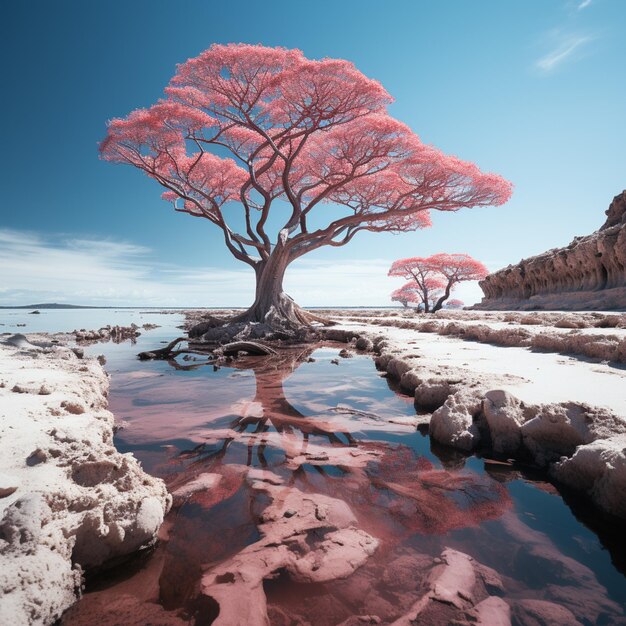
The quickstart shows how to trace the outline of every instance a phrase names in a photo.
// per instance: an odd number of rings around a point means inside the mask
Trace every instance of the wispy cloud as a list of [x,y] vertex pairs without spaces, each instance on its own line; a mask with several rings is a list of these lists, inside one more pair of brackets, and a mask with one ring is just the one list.
[[589,35],[575,34],[566,36],[560,35],[552,37],[557,40],[552,50],[547,54],[539,59],[535,64],[538,69],[545,73],[551,73],[567,61],[579,56],[581,51],[593,38]]
[[[182,264],[162,264],[154,250],[129,242],[42,234],[0,228],[0,304],[6,305],[53,301],[91,305],[166,306],[248,306],[254,294],[254,275],[246,266],[230,268],[212,267],[189,267]],[[380,258],[367,260],[343,258],[338,254],[337,260],[319,259],[310,256],[299,259],[289,267],[285,280],[285,289],[298,302],[305,306],[330,306],[335,305],[358,306],[390,306],[389,293],[402,283],[402,279],[390,279],[386,274],[393,259]],[[459,297],[470,303],[482,297],[479,288],[474,285],[462,288]]]
[[582,10],[588,7],[592,2],[592,0],[583,0],[578,4],[577,9],[578,11]]

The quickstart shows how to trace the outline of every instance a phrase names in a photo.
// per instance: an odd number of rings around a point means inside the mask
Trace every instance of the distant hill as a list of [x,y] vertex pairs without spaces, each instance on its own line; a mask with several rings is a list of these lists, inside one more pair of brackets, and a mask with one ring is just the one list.
[[65,304],[57,303],[38,303],[36,304],[23,305],[13,306],[0,306],[0,309],[83,309],[106,308],[114,308],[112,307],[98,307],[82,305]]

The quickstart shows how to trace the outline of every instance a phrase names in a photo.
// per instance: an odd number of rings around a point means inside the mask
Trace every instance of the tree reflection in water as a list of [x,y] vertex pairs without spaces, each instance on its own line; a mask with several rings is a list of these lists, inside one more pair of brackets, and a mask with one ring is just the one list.
[[[319,346],[282,349],[278,355],[267,357],[242,357],[227,364],[234,369],[253,371],[256,383],[254,398],[231,423],[218,449],[204,444],[181,454],[197,460],[185,471],[194,474],[207,471],[220,473],[221,467],[239,459],[247,465],[270,469],[283,477],[286,483],[311,492],[323,493],[345,500],[371,524],[378,518],[378,530],[390,516],[408,532],[442,534],[452,529],[475,525],[486,519],[495,519],[510,507],[511,503],[505,487],[487,475],[458,469],[451,471],[439,468],[407,446],[357,437],[351,431],[364,431],[362,421],[373,418],[365,412],[355,411],[349,418],[330,410],[323,413],[308,415],[294,406],[286,397],[285,382],[293,373]],[[246,445],[245,460],[236,454],[228,455],[229,448],[235,444]],[[402,538],[396,534],[394,541]]]

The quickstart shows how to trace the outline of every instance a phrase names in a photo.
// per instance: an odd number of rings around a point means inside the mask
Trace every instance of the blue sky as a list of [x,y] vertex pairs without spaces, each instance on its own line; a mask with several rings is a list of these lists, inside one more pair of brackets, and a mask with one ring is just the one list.
[[[399,0],[382,3],[369,0],[319,1],[312,4],[282,1],[226,3],[152,0],[4,1],[0,39],[3,87],[2,110],[2,216],[0,220],[0,304],[50,300],[91,304],[243,306],[251,302],[253,281],[248,269],[232,259],[209,223],[173,212],[160,198],[160,187],[133,169],[99,161],[96,144],[104,136],[106,120],[155,102],[180,63],[216,42],[245,42],[301,48],[309,58],[336,57],[349,59],[367,75],[379,79],[396,100],[390,110],[428,142],[508,178],[516,185],[512,200],[503,207],[434,215],[432,229],[399,235],[363,234],[346,247],[322,249],[294,264],[286,278],[287,291],[303,305],[384,305],[399,280],[386,278],[387,268],[395,258],[441,252],[468,252],[494,270],[598,229],[611,198],[626,186],[626,37],[626,2],[619,0]],[[459,294],[469,304],[481,295],[475,284]]]

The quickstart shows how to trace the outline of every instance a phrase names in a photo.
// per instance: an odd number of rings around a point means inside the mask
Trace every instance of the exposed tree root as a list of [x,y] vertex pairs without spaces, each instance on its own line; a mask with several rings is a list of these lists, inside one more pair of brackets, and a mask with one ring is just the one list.
[[255,304],[247,310],[229,318],[218,318],[211,315],[207,318],[203,318],[189,329],[189,337],[208,344],[217,345],[240,341],[254,341],[262,338],[268,341],[280,341],[288,344],[311,341],[318,338],[318,330],[320,326],[331,326],[335,322],[300,308],[287,294],[280,294],[269,303]]
[[277,354],[276,350],[270,347],[257,342],[245,341],[237,341],[225,345],[218,349],[224,356],[235,355],[239,352],[246,352],[252,355],[264,355]]
[[182,353],[189,353],[189,350],[175,350],[174,348],[181,342],[186,341],[186,337],[178,337],[172,341],[166,346],[163,348],[142,352],[138,354],[139,359],[143,360],[160,359],[170,359]]

